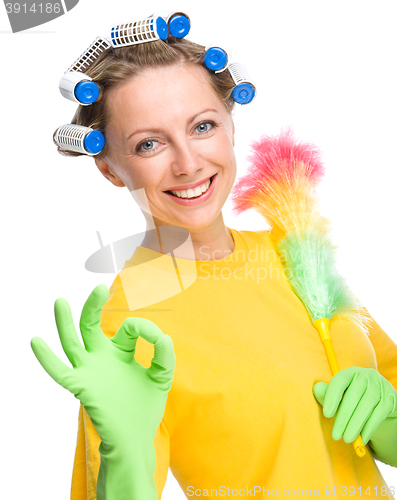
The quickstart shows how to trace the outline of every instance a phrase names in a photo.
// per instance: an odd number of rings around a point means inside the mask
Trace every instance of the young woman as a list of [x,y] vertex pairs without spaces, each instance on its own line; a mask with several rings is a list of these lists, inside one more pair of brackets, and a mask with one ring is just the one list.
[[[151,500],[161,496],[169,465],[186,496],[314,496],[321,498],[365,495],[365,491],[393,499],[372,456],[397,467],[397,419],[388,418],[396,408],[397,368],[397,347],[374,320],[368,337],[346,318],[332,322],[332,339],[342,373],[332,378],[323,348],[305,308],[290,287],[267,231],[239,231],[225,226],[221,211],[236,178],[232,91],[234,84],[227,71],[215,74],[203,65],[204,47],[189,41],[173,39],[164,42],[159,40],[106,52],[86,71],[104,90],[101,100],[90,106],[80,106],[72,122],[103,131],[106,139],[105,149],[94,158],[99,171],[116,187],[126,187],[132,192],[146,194],[139,201],[148,222],[148,234],[111,285],[109,297],[103,287],[96,288],[83,309],[81,327],[86,350],[94,359],[96,341],[103,333],[144,367],[152,370],[151,384],[138,379],[144,373],[138,368],[136,373],[113,370],[112,351],[82,371],[83,354],[71,364],[82,373],[75,394],[84,403],[85,393],[81,389],[88,379],[99,393],[109,391],[101,409],[95,404],[81,404],[71,495],[72,500],[103,498]],[[163,249],[161,236],[165,227],[188,230],[194,254],[182,244],[174,256]],[[65,304],[58,301],[57,322],[64,348],[85,352],[72,332]],[[357,395],[366,393],[361,402],[367,409],[367,417],[359,423],[354,415]],[[110,427],[119,429],[117,450],[103,445]],[[360,432],[368,453],[359,459],[351,444]],[[313,395],[313,388],[319,381],[329,383],[326,399]],[[143,450],[154,434],[155,456]],[[109,406],[114,405],[114,419],[107,426]],[[151,418],[151,409],[157,400],[157,422]],[[343,391],[350,385],[341,404],[344,413],[337,411]],[[172,385],[169,391],[173,368],[172,347],[176,357]],[[135,393],[134,378],[144,389]],[[163,383],[162,390],[156,393],[153,386]],[[162,338],[162,349],[152,345]],[[190,190],[199,186],[203,194]],[[381,417],[375,408],[384,408]]]

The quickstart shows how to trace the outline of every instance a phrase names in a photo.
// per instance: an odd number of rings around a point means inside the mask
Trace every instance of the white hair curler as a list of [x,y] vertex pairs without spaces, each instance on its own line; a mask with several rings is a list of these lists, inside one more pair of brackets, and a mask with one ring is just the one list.
[[183,38],[189,33],[191,26],[190,18],[186,13],[177,11],[158,11],[153,15],[154,17],[159,16],[163,18],[166,22],[168,27],[169,34],[177,38]]
[[88,48],[68,69],[61,78],[59,84],[60,93],[66,98],[82,105],[89,105],[97,100],[100,92],[99,86],[88,76],[82,72],[87,68],[105,51],[112,47],[111,43],[107,39],[98,37]]
[[110,39],[113,46],[115,48],[153,41],[160,39],[162,40],[166,40],[168,36],[168,27],[166,21],[160,16],[153,15],[147,18],[123,24],[113,25],[110,30]]
[[112,46],[109,40],[103,37],[97,37],[94,41],[86,50],[65,72],[78,71],[83,72],[104,52],[112,47]]
[[73,124],[67,124],[58,128],[54,137],[55,141],[60,148],[69,151],[77,152],[91,156],[95,155],[102,151],[105,143],[105,139],[103,135],[100,131],[91,128]]
[[240,104],[247,104],[251,102],[256,95],[256,91],[255,87],[251,82],[249,74],[244,65],[240,63],[231,63],[228,67],[228,69],[236,86],[235,87],[232,93],[233,100]]
[[99,95],[99,86],[88,76],[81,72],[74,71],[72,72],[66,72],[61,78],[59,84],[59,89],[62,95],[66,98],[81,105],[86,106],[91,104],[97,100]]

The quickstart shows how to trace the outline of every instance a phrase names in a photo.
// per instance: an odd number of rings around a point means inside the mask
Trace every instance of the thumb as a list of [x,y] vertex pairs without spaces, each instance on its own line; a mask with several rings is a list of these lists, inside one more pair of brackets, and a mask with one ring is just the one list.
[[317,401],[323,406],[326,393],[328,388],[328,384],[324,382],[320,382],[316,384],[313,387],[312,391]]

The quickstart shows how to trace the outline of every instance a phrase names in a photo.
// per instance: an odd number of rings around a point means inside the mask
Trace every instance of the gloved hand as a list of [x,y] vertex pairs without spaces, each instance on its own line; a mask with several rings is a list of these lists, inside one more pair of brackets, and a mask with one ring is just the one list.
[[[98,478],[98,498],[136,500],[158,500],[154,482],[155,454],[153,442],[156,430],[162,419],[173,376],[175,361],[172,339],[150,321],[142,318],[127,318],[112,338],[106,338],[100,327],[101,309],[108,299],[109,291],[105,285],[98,285],[88,297],[81,314],[80,328],[85,347],[84,349],[76,333],[69,305],[65,299],[57,299],[54,306],[56,322],[62,346],[73,368],[66,365],[56,356],[41,338],[35,336],[31,341],[31,347],[42,366],[57,383],[75,395],[85,408],[102,440],[99,450],[101,454],[101,467]],[[154,356],[150,367],[146,369],[134,359],[136,341],[139,336],[154,344]]]
[[[332,431],[332,437],[335,441],[343,438],[346,443],[352,443],[360,433],[365,446],[378,429],[387,419],[397,418],[397,392],[390,383],[377,370],[370,368],[350,367],[337,372],[332,378],[329,384],[322,382],[315,384],[313,388],[313,393],[317,400],[323,407],[323,413],[325,417],[330,418],[337,412]],[[394,436],[390,436],[391,441]]]

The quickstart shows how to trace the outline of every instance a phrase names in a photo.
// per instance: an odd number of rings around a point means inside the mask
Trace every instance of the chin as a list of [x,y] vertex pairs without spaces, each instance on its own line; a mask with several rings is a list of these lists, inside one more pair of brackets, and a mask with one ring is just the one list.
[[196,230],[207,227],[215,223],[220,214],[220,210],[217,213],[202,217],[204,216],[198,213],[194,215],[192,213],[191,217],[187,216],[185,219],[180,221],[177,225],[184,227],[189,230]]

